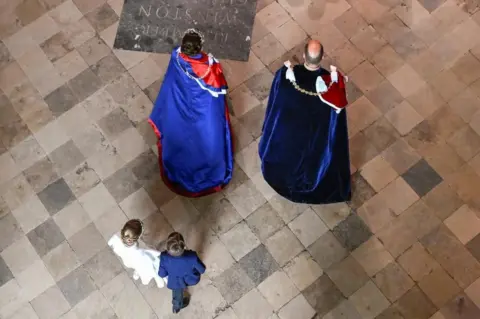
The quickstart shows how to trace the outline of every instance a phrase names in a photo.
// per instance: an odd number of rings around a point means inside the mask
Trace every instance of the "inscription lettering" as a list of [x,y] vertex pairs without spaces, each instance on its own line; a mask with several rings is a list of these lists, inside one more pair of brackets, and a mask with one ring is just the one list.
[[189,28],[196,28],[204,33],[206,40],[204,49],[214,54],[218,53],[221,58],[229,58],[247,61],[250,50],[250,42],[257,0],[131,0],[125,2],[120,20],[114,47],[123,49],[140,51],[166,53],[179,44],[185,31]]

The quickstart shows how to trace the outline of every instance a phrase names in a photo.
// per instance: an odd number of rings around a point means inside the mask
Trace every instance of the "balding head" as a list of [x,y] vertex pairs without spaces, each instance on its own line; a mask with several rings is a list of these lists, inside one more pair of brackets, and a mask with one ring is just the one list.
[[323,57],[323,47],[322,45],[319,41],[315,40],[310,40],[305,44],[304,55],[305,63],[310,66],[313,67],[319,67],[321,61]]

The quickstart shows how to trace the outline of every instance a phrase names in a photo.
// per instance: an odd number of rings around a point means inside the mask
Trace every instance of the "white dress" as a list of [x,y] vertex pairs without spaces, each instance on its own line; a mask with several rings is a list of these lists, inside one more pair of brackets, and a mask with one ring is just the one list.
[[134,270],[133,277],[136,281],[139,277],[144,285],[148,285],[152,278],[153,278],[159,288],[163,288],[166,281],[158,275],[158,271],[160,262],[159,257],[161,252],[154,250],[139,248],[138,244],[130,246],[126,246],[120,238],[119,234],[114,234],[108,242],[108,244],[113,250],[116,255],[119,256],[126,267]]

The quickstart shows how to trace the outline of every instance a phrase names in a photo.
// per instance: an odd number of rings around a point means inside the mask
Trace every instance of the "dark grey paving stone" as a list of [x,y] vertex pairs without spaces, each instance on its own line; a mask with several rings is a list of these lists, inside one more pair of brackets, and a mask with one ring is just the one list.
[[139,180],[135,176],[131,170],[131,169],[127,167],[123,167],[104,181],[105,186],[118,203],[133,193],[137,190],[142,186]]
[[324,274],[319,278],[311,285],[305,289],[302,293],[305,298],[308,302],[315,310],[320,319],[321,318],[341,303],[345,299],[340,291],[326,274]]
[[44,158],[37,162],[26,170],[24,171],[24,175],[27,180],[32,187],[35,192],[39,192],[59,178],[58,174],[56,172],[53,164],[48,157],[44,157]]
[[80,101],[74,93],[70,87],[65,84],[54,91],[45,97],[45,101],[47,104],[50,110],[55,117],[58,117],[64,113],[69,110],[74,106]]
[[73,170],[85,160],[85,157],[71,139],[67,142],[59,147],[49,154],[50,159],[54,165],[56,171],[61,177]]
[[14,277],[8,266],[5,262],[3,258],[0,255],[0,287],[2,286],[9,281],[14,278]]
[[27,237],[32,245],[35,249],[39,256],[42,257],[66,240],[63,234],[60,229],[57,225],[52,218],[50,218],[42,224],[38,226],[27,234]]
[[2,211],[2,215],[0,217],[0,252],[8,247],[17,240],[21,238],[24,234],[18,222],[15,218],[10,212],[7,206],[2,200],[0,211]]
[[79,267],[73,271],[58,282],[57,284],[72,308],[87,297],[95,290],[95,286],[88,274],[86,270],[82,267]]
[[49,185],[38,194],[39,198],[51,216],[55,214],[61,210],[71,202],[77,199],[63,178],[62,178]]
[[102,87],[102,82],[100,78],[94,74],[92,70],[86,69],[71,80],[67,83],[75,95],[78,99],[78,100],[82,101],[91,95],[95,92]]
[[84,264],[85,269],[98,287],[102,287],[103,286],[123,271],[123,268],[117,257],[112,251],[110,247],[106,247],[101,251],[94,256]]
[[432,190],[432,189],[443,181],[442,177],[423,159],[421,159],[406,172],[402,176],[404,179],[417,194],[422,197]]
[[361,176],[359,172],[352,175],[351,183],[352,191],[352,196],[350,204],[354,209],[358,208],[371,198],[376,194],[375,190],[371,187],[365,179]]
[[261,244],[241,259],[239,263],[242,268],[254,283],[257,287],[261,283],[272,274],[279,269],[278,264],[263,244]]
[[265,115],[266,109],[266,105],[262,104],[258,104],[260,105],[256,106],[239,118],[240,123],[248,130],[250,134],[256,138],[260,137],[262,133],[263,123]]
[[270,93],[270,90],[274,76],[266,67],[245,82],[245,83],[252,93],[256,96],[259,101],[262,101],[268,97]]
[[425,9],[431,13],[443,4],[446,0],[419,0],[419,2]]
[[232,304],[241,298],[245,294],[255,287],[254,283],[241,267],[240,264],[237,263],[225,271],[220,275],[214,279],[214,284],[227,302],[228,304]]
[[107,83],[117,78],[125,72],[127,71],[123,65],[113,53],[112,53],[101,59],[95,64],[91,66],[91,70],[100,78],[103,83]]
[[369,239],[372,235],[372,233],[368,227],[359,216],[355,213],[351,213],[348,217],[337,225],[332,231],[333,233],[342,245],[351,252],[357,248]]
[[310,253],[314,259],[320,266],[322,269],[326,269],[345,258],[348,254],[348,252],[341,244],[335,236],[329,231],[323,235],[314,243],[307,249]]
[[125,111],[121,108],[117,108],[111,112],[101,119],[99,120],[98,124],[105,134],[107,138],[111,140],[115,140],[119,135],[127,129],[132,127],[132,124]]

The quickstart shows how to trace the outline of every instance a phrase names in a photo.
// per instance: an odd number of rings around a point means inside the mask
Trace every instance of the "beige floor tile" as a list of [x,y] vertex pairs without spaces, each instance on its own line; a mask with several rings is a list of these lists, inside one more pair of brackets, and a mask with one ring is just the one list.
[[402,267],[410,276],[414,280],[418,282],[419,281],[436,269],[440,267],[440,266],[435,260],[425,249],[421,244],[417,242],[410,248],[406,251],[398,258],[398,262]]
[[274,311],[278,311],[286,304],[296,296],[299,294],[299,291],[288,276],[282,271],[277,271],[269,277],[262,282],[258,287],[258,289],[260,292],[270,304],[273,308]]
[[307,35],[303,29],[293,20],[290,20],[285,23],[276,29],[272,30],[272,34],[277,38],[282,45],[287,51],[292,49],[298,45],[302,44],[306,40]]
[[270,317],[273,311],[272,307],[271,307],[267,301],[260,293],[257,289],[253,289],[233,305],[233,308],[238,318],[240,319],[244,318],[245,319],[255,316],[257,318],[264,318],[266,319]]
[[441,95],[444,100],[448,101],[462,91],[466,86],[464,83],[462,83],[452,71],[442,71],[433,78],[430,82],[437,92]]
[[315,311],[310,305],[302,294],[300,294],[292,300],[286,305],[278,312],[278,317],[281,319],[304,319],[311,318],[315,313]]
[[365,319],[370,318],[374,318],[386,309],[391,304],[375,285],[372,281],[368,281],[365,285],[352,295],[349,299],[356,309],[361,316]]
[[223,242],[234,258],[238,261],[259,245],[260,243],[259,239],[255,236],[246,223],[243,222],[238,224],[229,231],[225,233],[220,236],[220,240]]
[[385,114],[385,118],[396,128],[399,133],[403,136],[407,134],[424,119],[407,101],[403,101],[403,102],[394,107],[394,108]]
[[391,182],[398,176],[397,172],[379,155],[364,165],[360,172],[361,174],[367,181],[372,187],[375,191],[379,192],[381,190]]
[[314,261],[308,252],[304,252],[295,258],[289,263],[285,265],[284,270],[289,277],[300,291],[302,291],[313,283],[317,279],[323,274],[323,272],[319,265]]
[[[143,219],[158,211],[158,209],[146,191],[142,188],[133,193],[121,202],[119,205],[125,213],[128,218],[134,218]],[[105,212],[114,205],[112,200],[112,205],[106,208]],[[181,208],[178,206],[174,206],[176,209]]]
[[92,220],[96,219],[103,215],[107,210],[112,209],[110,208],[117,205],[115,200],[102,183],[101,183],[83,195],[79,198],[79,202]]
[[26,299],[31,301],[50,287],[56,283],[41,260],[39,259],[34,261],[31,265],[17,276],[18,282],[20,286],[23,290],[26,295]]
[[271,32],[278,28],[289,20],[290,18],[287,13],[279,3],[275,2],[262,9],[258,14],[258,18],[261,23]]
[[298,255],[304,248],[302,244],[298,240],[288,227],[285,227],[270,237],[266,242],[266,246],[269,251],[275,259],[280,266],[284,265],[294,257]]
[[20,206],[11,212],[18,222],[24,232],[27,233],[29,232],[45,221],[49,218],[49,214],[45,207],[42,203],[37,196],[32,196],[24,203]]
[[419,282],[419,286],[422,290],[437,307],[440,308],[446,303],[458,294],[461,290],[452,278],[441,268],[434,269],[434,271],[427,275]]
[[476,214],[466,205],[464,205],[461,207],[449,217],[444,221],[445,225],[456,235],[463,244],[467,243],[477,235],[480,231],[480,220]]
[[288,224],[290,228],[304,246],[307,247],[314,243],[319,237],[328,231],[327,227],[311,208],[309,208]]
[[22,237],[9,246],[9,247],[2,251],[1,256],[13,274],[17,276],[33,264],[35,261],[40,260],[40,258],[31,244],[27,237]]
[[363,268],[368,275],[372,277],[390,263],[394,261],[394,259],[391,255],[385,248],[383,245],[376,237],[372,236],[370,239],[354,251],[353,250],[352,255]]
[[401,93],[404,98],[406,98],[415,92],[426,84],[426,83],[418,74],[413,68],[406,64],[405,64],[395,72],[388,76],[388,78],[394,87]]

